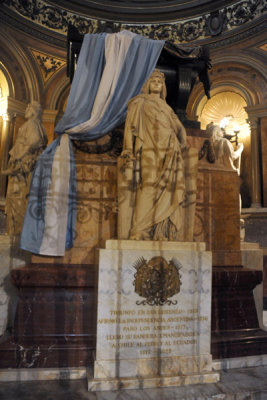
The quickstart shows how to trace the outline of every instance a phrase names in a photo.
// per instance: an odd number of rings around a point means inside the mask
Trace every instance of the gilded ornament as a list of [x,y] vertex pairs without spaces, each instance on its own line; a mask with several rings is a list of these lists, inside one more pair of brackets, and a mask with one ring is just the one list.
[[161,256],[156,256],[147,261],[142,257],[135,263],[134,268],[138,271],[134,274],[135,279],[133,283],[135,287],[135,292],[140,296],[145,298],[145,300],[139,300],[135,303],[138,305],[149,305],[153,306],[173,305],[177,305],[177,300],[170,300],[169,298],[180,292],[181,278],[179,271],[183,266],[174,258],[168,262]]

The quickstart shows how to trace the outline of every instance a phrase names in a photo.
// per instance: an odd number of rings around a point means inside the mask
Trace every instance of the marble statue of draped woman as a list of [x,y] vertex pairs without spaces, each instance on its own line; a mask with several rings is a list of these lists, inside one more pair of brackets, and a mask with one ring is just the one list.
[[119,162],[118,182],[119,216],[118,234],[119,238],[126,238],[138,240],[184,240],[184,211],[186,204],[185,157],[187,157],[188,150],[186,146],[186,131],[177,116],[165,101],[166,91],[164,76],[160,71],[155,70],[146,83],[141,94],[132,99],[128,105],[128,110],[124,133],[124,147]]
[[26,122],[20,127],[13,147],[9,152],[9,156],[8,169],[1,172],[9,176],[7,190],[5,211],[7,215],[7,232],[11,235],[19,235],[21,231],[28,200],[28,194],[31,180],[32,172],[35,166],[37,159],[46,147],[48,140],[44,127],[41,121],[41,106],[37,101],[32,101],[27,107],[25,113]]

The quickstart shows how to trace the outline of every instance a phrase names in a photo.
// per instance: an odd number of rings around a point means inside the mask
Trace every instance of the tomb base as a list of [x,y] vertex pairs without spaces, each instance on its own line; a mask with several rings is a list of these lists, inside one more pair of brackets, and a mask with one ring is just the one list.
[[193,374],[169,376],[157,376],[142,378],[116,378],[112,379],[106,378],[105,380],[101,379],[93,379],[91,373],[88,373],[88,390],[91,391],[119,390],[126,389],[136,389],[151,388],[166,387],[188,385],[204,383],[216,383],[219,379],[219,374],[216,372],[209,372],[211,373],[199,374]]
[[88,390],[92,391],[139,388],[144,387],[149,388],[165,386],[174,386],[198,383],[210,383],[219,381],[219,374],[212,371],[212,359],[210,351],[211,297],[211,252],[205,251],[205,243],[192,243],[118,240],[107,240],[105,249],[99,251],[98,301],[96,358],[94,364],[94,371],[88,374]]

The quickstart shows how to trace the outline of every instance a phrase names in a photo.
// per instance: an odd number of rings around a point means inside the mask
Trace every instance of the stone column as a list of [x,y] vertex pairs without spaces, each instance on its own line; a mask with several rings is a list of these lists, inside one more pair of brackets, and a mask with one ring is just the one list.
[[[248,114],[248,121],[250,125],[251,129],[251,163],[252,185],[252,201],[251,208],[262,208],[262,186],[265,182],[263,169],[261,171],[260,160],[260,156],[263,156],[262,163],[264,168],[265,156],[262,152],[263,148],[265,148],[265,144],[263,132],[261,132],[262,128],[262,121],[264,117],[267,117],[267,103],[263,103],[252,106],[245,107],[245,109]],[[260,144],[260,134],[261,136],[261,147]],[[260,182],[262,178],[263,182]]]
[[258,118],[254,117],[253,118],[249,117],[249,122],[251,130],[251,163],[252,185],[252,201],[251,208],[261,208],[261,186],[259,153],[260,150],[259,145],[259,122]]
[[59,111],[55,110],[44,109],[42,113],[42,122],[46,132],[48,139],[48,143],[51,143],[54,139],[54,130],[56,123],[56,119],[58,112]]
[[266,116],[261,117],[261,145],[262,165],[262,179],[263,207],[267,208],[267,109],[266,112]]
[[[12,141],[12,125],[13,113],[8,113],[8,112],[3,115],[2,116],[3,120],[2,129],[1,139],[0,162],[0,170],[6,169],[7,168],[8,160],[8,154],[11,147]],[[7,176],[1,174],[1,171],[0,174],[0,201],[4,199],[5,197],[6,188],[7,180]]]

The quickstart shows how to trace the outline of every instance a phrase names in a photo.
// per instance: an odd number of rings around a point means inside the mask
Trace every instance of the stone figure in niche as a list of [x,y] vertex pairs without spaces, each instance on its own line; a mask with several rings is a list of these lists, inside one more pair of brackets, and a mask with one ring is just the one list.
[[[214,157],[215,161],[223,167],[232,170],[236,171],[238,175],[240,175],[241,155],[244,147],[242,143],[238,144],[235,150],[232,143],[226,138],[224,136],[223,130],[217,125],[212,122],[206,126],[206,131],[210,138],[210,143]],[[244,220],[240,218],[240,238],[243,242],[245,238],[245,229]],[[239,210],[241,215],[242,201],[241,196],[239,193]]]
[[234,149],[233,145],[229,140],[224,137],[223,130],[217,125],[213,123],[208,124],[205,131],[209,134],[211,143],[213,147],[216,161],[221,164],[226,168],[235,170],[240,175],[240,166],[241,156],[243,149],[243,143],[238,144],[236,150]]
[[130,100],[125,126],[123,150],[118,160],[118,239],[188,241],[193,240],[193,231],[195,207],[197,160],[197,149],[188,149],[185,129],[175,113],[166,102],[166,90],[164,74],[159,71],[155,70],[143,87],[141,94]]
[[12,235],[16,235],[20,234],[27,205],[27,199],[32,172],[35,166],[38,156],[42,153],[46,146],[48,141],[46,133],[41,121],[41,107],[39,103],[34,101],[26,107],[25,116],[27,120],[19,129],[14,145],[9,153],[10,157],[7,169],[2,171],[3,174],[9,175],[6,198],[7,230],[8,234]]

